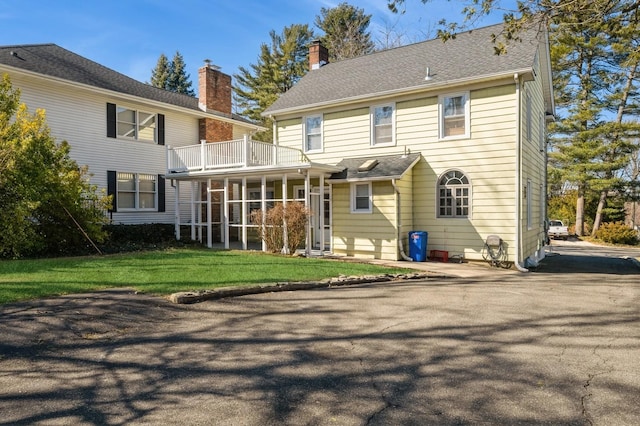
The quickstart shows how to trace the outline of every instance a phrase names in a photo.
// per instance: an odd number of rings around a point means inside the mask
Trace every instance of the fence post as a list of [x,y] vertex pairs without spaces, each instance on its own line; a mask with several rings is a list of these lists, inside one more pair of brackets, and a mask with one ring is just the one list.
[[204,140],[201,140],[201,169],[203,172],[206,168],[206,151],[205,146],[207,142],[203,139]]
[[249,138],[247,134],[246,133],[243,137],[244,143],[244,166],[247,167],[249,166],[249,157],[250,153]]

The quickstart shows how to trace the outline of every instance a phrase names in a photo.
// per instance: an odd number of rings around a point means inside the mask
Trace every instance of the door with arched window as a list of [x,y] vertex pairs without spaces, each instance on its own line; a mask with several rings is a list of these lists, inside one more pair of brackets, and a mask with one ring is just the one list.
[[466,218],[470,216],[471,184],[469,179],[461,170],[450,170],[439,176],[437,189],[438,197],[437,210],[439,218]]

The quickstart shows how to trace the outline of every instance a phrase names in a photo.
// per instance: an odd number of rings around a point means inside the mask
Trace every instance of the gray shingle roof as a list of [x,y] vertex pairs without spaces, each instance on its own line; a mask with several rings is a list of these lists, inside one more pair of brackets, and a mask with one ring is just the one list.
[[[29,45],[0,46],[0,64],[5,65],[40,74],[115,92],[202,112],[198,105],[198,98],[163,90],[138,81],[54,44],[35,44]],[[255,125],[256,124],[234,114],[231,118]],[[226,115],[220,113],[216,115]]]
[[[374,180],[399,178],[416,164],[420,157],[420,153],[414,153],[406,155],[399,154],[397,155],[350,158],[343,159],[335,166],[344,168],[341,172],[333,173],[328,180],[337,181],[360,180]],[[359,172],[358,168],[369,160],[377,160],[377,164],[368,171]]]
[[[478,79],[532,68],[539,43],[535,29],[521,34],[522,41],[509,44],[507,54],[495,55],[491,35],[500,33],[503,24],[499,24],[457,34],[456,38],[446,42],[436,39],[379,52],[326,65],[305,75],[295,86],[285,93],[265,111],[265,115],[282,113],[316,105],[320,106],[335,102],[372,98],[387,93],[397,93],[423,88],[427,90],[431,87]],[[427,66],[432,77],[429,81],[425,80]]]
[[74,53],[54,44],[38,44],[34,45],[0,46],[0,63],[6,65],[41,74],[116,92],[187,108],[192,109],[198,109],[198,98],[175,93],[160,89],[136,80]]

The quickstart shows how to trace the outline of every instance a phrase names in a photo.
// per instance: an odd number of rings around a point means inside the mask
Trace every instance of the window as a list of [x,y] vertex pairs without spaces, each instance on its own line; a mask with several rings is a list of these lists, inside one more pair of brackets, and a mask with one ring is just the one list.
[[468,178],[462,172],[455,170],[451,170],[442,175],[438,182],[438,217],[451,218],[468,217],[470,210],[470,193],[471,187]]
[[371,146],[387,146],[395,144],[395,108],[394,104],[388,104],[386,105],[375,106],[371,108]]
[[440,122],[440,138],[458,138],[469,137],[469,97],[468,93],[443,96],[439,97]]
[[546,150],[546,125],[544,112],[540,114],[539,137],[539,146],[540,152],[545,152]]
[[157,176],[149,174],[140,174],[125,172],[117,172],[117,192],[116,190],[117,203],[119,210],[156,210],[156,205],[157,181]]
[[533,212],[532,205],[533,202],[532,197],[532,183],[530,179],[527,180],[526,191],[525,196],[527,200],[527,230],[531,230],[533,226],[532,215],[532,210]]
[[323,120],[322,115],[317,115],[315,116],[311,116],[305,117],[304,122],[304,152],[322,151],[322,122]]
[[531,95],[528,91],[525,96],[526,120],[525,118],[526,133],[526,137],[527,141],[532,141],[532,124],[533,126],[532,119],[532,100]]
[[[257,211],[262,209],[261,192],[261,188],[248,188],[248,194],[249,198],[247,223],[252,223],[252,220],[251,220],[253,212]],[[267,188],[265,195],[266,207],[266,211],[274,207],[274,190]]]
[[372,201],[371,182],[368,183],[355,183],[351,185],[351,213],[372,213]]
[[164,145],[164,126],[165,118],[163,114],[158,114],[136,110],[129,108],[109,103],[107,105],[107,137],[114,138],[123,138],[156,142],[160,145]]

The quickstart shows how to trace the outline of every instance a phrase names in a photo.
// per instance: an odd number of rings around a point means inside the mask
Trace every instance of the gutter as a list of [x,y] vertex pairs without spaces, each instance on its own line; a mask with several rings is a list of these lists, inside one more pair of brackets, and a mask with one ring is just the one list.
[[521,183],[522,163],[522,143],[521,102],[521,88],[520,77],[518,73],[514,73],[513,77],[516,85],[516,115],[517,131],[516,136],[515,189],[516,196],[515,199],[515,224],[516,228],[515,239],[515,247],[516,251],[514,264],[517,270],[521,272],[528,272],[530,271],[520,264],[520,258],[522,251],[521,219],[522,211],[521,201],[522,191]]
[[395,192],[396,214],[397,241],[399,251],[401,256],[403,260],[408,261],[414,261],[411,257],[407,256],[404,250],[402,242],[401,227],[401,211],[400,196],[400,192],[396,184],[396,180],[394,177],[391,182]]

